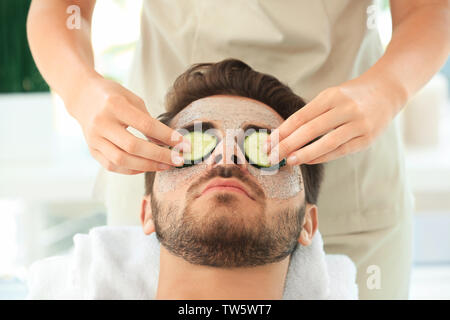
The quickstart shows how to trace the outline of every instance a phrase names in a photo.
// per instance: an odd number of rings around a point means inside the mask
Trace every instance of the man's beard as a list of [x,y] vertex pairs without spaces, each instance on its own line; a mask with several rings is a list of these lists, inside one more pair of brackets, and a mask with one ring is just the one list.
[[[220,192],[214,196],[213,205],[209,212],[195,212],[191,205],[192,201],[186,201],[187,205],[183,210],[181,217],[177,214],[180,208],[172,203],[163,208],[157,199],[151,194],[151,204],[157,238],[168,251],[192,264],[229,268],[257,266],[280,261],[291,254],[297,247],[305,210],[305,204],[300,208],[288,208],[274,214],[269,224],[267,221],[264,202],[260,203],[260,211],[245,216],[239,210],[238,206],[239,202],[237,196],[232,193]],[[219,168],[219,176],[225,176]]]

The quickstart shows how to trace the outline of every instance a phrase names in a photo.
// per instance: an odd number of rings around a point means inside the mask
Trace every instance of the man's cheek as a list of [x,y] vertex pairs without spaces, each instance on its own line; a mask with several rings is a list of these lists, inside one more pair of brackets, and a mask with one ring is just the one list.
[[179,168],[175,168],[159,172],[157,178],[158,178],[158,182],[156,186],[157,192],[163,193],[172,192],[177,192],[183,188],[189,183],[201,175],[206,171],[207,167],[207,163],[200,163],[189,167]]
[[255,177],[267,196],[267,198],[276,199],[289,199],[294,197],[301,193],[302,189],[302,185],[301,172],[299,166],[295,166],[290,170],[284,170],[282,169],[277,171],[276,174],[270,175],[265,175],[261,174],[261,170],[253,167],[249,165],[249,172]]

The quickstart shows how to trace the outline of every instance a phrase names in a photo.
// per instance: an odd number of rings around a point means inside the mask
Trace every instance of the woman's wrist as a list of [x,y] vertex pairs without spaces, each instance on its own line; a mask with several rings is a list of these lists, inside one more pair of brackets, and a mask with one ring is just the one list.
[[404,85],[402,81],[398,77],[387,70],[379,68],[373,69],[371,68],[365,73],[361,76],[362,79],[367,80],[367,84],[376,89],[386,99],[388,104],[392,107],[393,116],[399,113],[401,109],[405,106],[409,98],[409,94],[407,89]]
[[94,68],[86,68],[75,73],[70,76],[70,80],[65,88],[64,92],[60,93],[61,97],[65,104],[67,111],[73,116],[75,116],[76,110],[72,110],[77,107],[80,95],[92,86],[94,82],[104,78],[103,76],[97,72],[96,72]]

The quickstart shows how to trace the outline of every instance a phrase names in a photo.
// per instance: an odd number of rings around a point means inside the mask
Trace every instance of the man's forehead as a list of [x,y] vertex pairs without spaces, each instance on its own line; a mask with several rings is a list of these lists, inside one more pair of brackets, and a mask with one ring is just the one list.
[[276,128],[285,120],[273,109],[262,102],[249,98],[237,96],[223,95],[215,95],[196,100],[179,112],[170,122],[171,128],[179,128],[198,119],[220,121],[222,121],[234,127],[238,127],[243,123],[254,123],[264,125],[271,128]]

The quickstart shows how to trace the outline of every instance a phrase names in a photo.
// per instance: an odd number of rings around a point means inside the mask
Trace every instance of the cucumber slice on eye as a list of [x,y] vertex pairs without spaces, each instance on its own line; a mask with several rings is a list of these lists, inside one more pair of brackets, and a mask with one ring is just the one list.
[[184,167],[199,163],[207,157],[217,145],[217,137],[213,135],[204,132],[198,131],[193,131],[185,135],[185,138],[189,139],[191,144],[191,152],[183,152],[183,158],[185,159],[185,163],[180,167]]
[[262,147],[263,144],[267,139],[269,135],[266,131],[256,131],[247,136],[244,141],[244,151],[248,161],[254,166],[259,167],[263,169],[274,168],[278,168],[286,164],[286,160],[284,159],[277,164],[271,165],[267,153],[263,152]]

